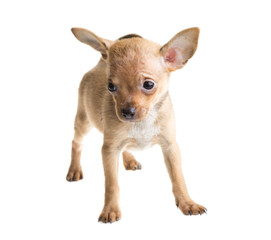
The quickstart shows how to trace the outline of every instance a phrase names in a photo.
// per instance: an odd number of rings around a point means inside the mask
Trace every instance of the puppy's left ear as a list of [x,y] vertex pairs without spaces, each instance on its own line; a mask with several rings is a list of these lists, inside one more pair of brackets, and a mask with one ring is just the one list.
[[195,27],[196,28],[190,28],[182,31],[177,34],[166,44],[160,49],[161,54],[167,67],[169,71],[173,71],[183,67],[186,63],[194,54],[197,48],[198,42],[199,32],[200,32],[199,28]]

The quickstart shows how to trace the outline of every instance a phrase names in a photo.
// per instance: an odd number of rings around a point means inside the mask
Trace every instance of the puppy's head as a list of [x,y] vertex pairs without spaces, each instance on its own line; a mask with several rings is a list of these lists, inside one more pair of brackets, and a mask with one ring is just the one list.
[[144,39],[138,35],[132,34],[123,37],[115,41],[111,41],[100,38],[91,32],[87,30],[79,28],[73,28],[72,31],[79,40],[91,46],[102,54],[102,59],[107,63],[107,71],[108,91],[111,93],[115,103],[116,114],[121,121],[128,121],[133,122],[143,120],[154,106],[160,101],[168,90],[168,83],[170,72],[183,67],[196,51],[199,33],[199,28],[194,28],[186,29],[173,37],[168,43],[163,46],[148,40]]

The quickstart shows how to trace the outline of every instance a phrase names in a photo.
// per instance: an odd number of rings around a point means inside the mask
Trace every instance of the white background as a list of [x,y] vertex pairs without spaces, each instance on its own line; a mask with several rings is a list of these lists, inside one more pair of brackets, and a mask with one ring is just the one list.
[[[271,212],[270,173],[271,115],[270,111],[271,91],[270,57],[271,53],[270,8],[267,1],[92,1],[1,1],[0,6],[0,82],[0,142],[1,146],[0,169],[0,239],[6,239],[157,239],[246,239],[270,239],[270,216]],[[185,67],[171,75],[170,92],[175,109],[177,121],[177,134],[183,158],[183,168],[190,195],[194,200],[208,208],[208,214],[203,216],[185,216],[176,208],[169,178],[158,146],[143,152],[136,152],[135,156],[143,164],[143,170],[134,172],[125,171],[121,163],[119,172],[120,178],[122,220],[111,225],[98,223],[98,217],[103,206],[104,180],[100,150],[103,136],[95,130],[87,137],[82,155],[83,181],[70,183],[65,180],[70,161],[71,141],[73,137],[73,124],[77,103],[77,91],[82,75],[95,65],[100,56],[95,50],[77,41],[70,31],[70,27],[86,27],[103,38],[114,39],[129,33],[136,33],[163,45],[180,30],[198,25],[201,30],[198,51]]]

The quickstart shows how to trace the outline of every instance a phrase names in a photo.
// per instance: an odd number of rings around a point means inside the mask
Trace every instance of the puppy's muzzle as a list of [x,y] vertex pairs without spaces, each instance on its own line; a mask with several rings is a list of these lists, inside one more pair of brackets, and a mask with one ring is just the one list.
[[136,113],[136,109],[134,107],[130,107],[130,108],[121,109],[121,113],[124,118],[128,120],[129,120],[133,119]]

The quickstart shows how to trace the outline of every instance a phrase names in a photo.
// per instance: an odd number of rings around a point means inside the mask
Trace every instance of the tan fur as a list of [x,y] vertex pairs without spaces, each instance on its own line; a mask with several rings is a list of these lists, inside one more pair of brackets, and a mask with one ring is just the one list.
[[[121,218],[119,202],[118,170],[120,153],[123,152],[123,160],[125,168],[129,170],[141,169],[141,164],[126,150],[133,149],[143,149],[158,143],[161,147],[172,184],[173,191],[177,205],[184,214],[201,214],[205,212],[205,208],[192,201],[188,194],[182,172],[180,151],[176,142],[174,113],[168,91],[169,72],[182,67],[196,51],[199,31],[197,27],[182,31],[178,34],[164,46],[139,37],[127,38],[115,41],[111,41],[100,38],[86,29],[74,28],[73,33],[79,40],[91,46],[101,52],[102,56],[98,64],[84,76],[79,88],[78,108],[75,120],[75,133],[72,145],[72,159],[67,177],[67,181],[76,181],[82,179],[83,175],[80,164],[80,158],[84,136],[89,132],[92,127],[96,127],[104,136],[104,142],[102,148],[102,152],[105,180],[105,198],[104,207],[98,221],[107,222],[114,222]],[[129,121],[122,116],[122,109],[132,107],[136,110],[135,116]],[[147,92],[142,88],[143,82],[149,80],[155,82],[155,87]],[[117,91],[112,93],[107,90],[109,80],[117,87]]]
[[142,167],[140,163],[136,161],[136,160],[132,154],[126,151],[124,151],[123,154],[123,163],[126,170],[134,170],[141,169]]

